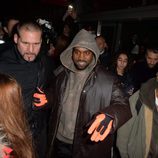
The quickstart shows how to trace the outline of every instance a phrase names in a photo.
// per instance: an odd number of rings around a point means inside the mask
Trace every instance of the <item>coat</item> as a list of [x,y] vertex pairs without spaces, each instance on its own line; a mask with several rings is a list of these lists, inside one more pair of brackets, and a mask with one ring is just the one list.
[[11,44],[4,49],[0,51],[0,72],[8,74],[15,78],[22,88],[22,92],[23,96],[25,109],[27,117],[35,142],[38,152],[40,152],[41,157],[43,158],[45,154],[46,145],[47,127],[47,119],[49,112],[49,110],[45,107],[40,109],[36,109],[32,104],[33,100],[33,94],[37,91],[36,87],[42,88],[43,91],[48,86],[49,80],[53,71],[50,70],[51,66],[47,63],[51,63],[47,58],[43,56],[43,57],[38,56],[36,60],[33,62],[28,62],[24,60],[18,51],[15,45]]
[[[147,158],[149,153],[152,135],[153,121],[153,111],[155,104],[155,78],[151,79],[146,83],[142,85],[141,89],[136,92],[130,97],[129,101],[132,114],[132,118],[128,121],[121,127],[118,129],[117,136],[117,146],[120,152],[122,158]],[[139,105],[138,102],[137,102],[139,99]]]
[[[90,74],[83,88],[81,93],[79,107],[78,109],[75,130],[73,144],[73,158],[90,158],[88,157],[94,158],[98,157],[100,158],[111,157],[111,150],[113,143],[113,133],[128,120],[131,116],[130,107],[129,109],[128,101],[121,89],[120,84],[116,78],[102,66],[97,65]],[[61,68],[56,74],[57,75],[55,81],[52,86],[50,90],[50,96],[49,100],[51,105],[52,105],[52,109],[49,127],[49,134],[48,138],[49,142],[48,150],[48,158],[53,158],[54,141],[57,131],[59,123],[59,119],[61,114],[62,108],[61,104],[69,74],[69,70],[65,68]],[[98,143],[92,142],[90,141],[90,137],[87,133],[88,127],[87,129],[87,124],[92,120],[93,116],[100,112],[106,113],[110,115],[114,118],[113,128],[111,132],[107,138],[103,141]]]

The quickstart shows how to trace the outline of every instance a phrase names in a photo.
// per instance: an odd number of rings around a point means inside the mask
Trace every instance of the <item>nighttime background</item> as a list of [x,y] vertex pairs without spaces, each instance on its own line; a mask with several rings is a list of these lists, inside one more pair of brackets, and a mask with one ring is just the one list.
[[[75,6],[77,10],[78,16],[83,15],[94,13],[98,14],[98,13],[102,12],[119,10],[143,7],[150,6],[158,5],[158,1],[156,0],[24,0],[13,0],[15,1],[8,0],[4,0],[3,5],[1,3],[0,16],[0,20],[8,16],[13,15],[17,16],[22,19],[33,18],[42,18],[52,22],[53,26],[57,29],[61,27],[61,24],[62,18],[65,13],[67,9],[68,4],[73,3]],[[123,26],[122,27],[122,40],[125,41],[131,34],[136,33],[143,39],[146,35],[151,37],[149,38],[155,41],[157,38],[158,34],[157,27],[158,29],[158,24],[157,20],[152,21],[152,19],[149,20],[145,20],[130,21],[132,20],[126,21],[127,22],[122,21]],[[102,28],[102,30],[110,44],[112,45],[116,44],[112,41],[116,38],[115,33],[116,30],[114,25],[112,26],[107,26]],[[96,27],[96,21],[94,21]],[[118,22],[116,20],[116,26]]]
[[158,4],[158,0],[13,0],[15,1],[8,0],[4,0],[0,10],[0,17],[12,14],[14,14],[18,15],[22,17],[44,16],[45,16],[53,18],[60,16],[66,8],[68,4],[72,2],[76,4],[76,6],[80,6],[79,11],[79,12],[84,13],[91,13],[112,10],[130,8],[152,5]]

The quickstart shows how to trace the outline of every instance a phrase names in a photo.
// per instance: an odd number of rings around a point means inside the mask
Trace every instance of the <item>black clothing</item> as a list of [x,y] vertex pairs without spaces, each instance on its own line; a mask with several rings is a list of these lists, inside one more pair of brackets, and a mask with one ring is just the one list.
[[118,75],[116,71],[116,67],[114,70],[114,68],[110,68],[109,71],[113,72],[113,74],[117,76],[119,80],[120,81],[124,91],[128,97],[133,94],[130,93],[130,90],[134,90],[134,87],[132,77],[129,72],[124,72],[124,74],[122,75]]
[[2,52],[0,52],[0,72],[6,73],[14,77],[22,87],[22,91],[24,102],[24,104],[27,116],[33,136],[33,137],[35,141],[35,146],[39,155],[40,158],[44,158],[45,154],[46,147],[47,125],[48,109],[44,108],[39,110],[35,109],[32,104],[33,99],[33,95],[36,91],[37,86],[43,90],[46,88],[47,84],[48,81],[51,76],[51,72],[49,69],[54,69],[49,66],[49,63],[45,56],[41,57],[39,55],[36,60],[32,62],[28,62],[24,60],[14,45],[10,45]]
[[54,147],[56,148],[55,151],[56,151],[55,154],[55,158],[72,158],[72,144],[68,144],[60,141],[61,140],[55,139],[55,143]]
[[138,62],[134,65],[133,66],[131,70],[131,74],[133,81],[135,91],[138,91],[136,90],[140,89],[141,84],[144,83],[151,78],[155,77],[157,72],[158,72],[158,63],[155,67],[151,68],[148,67],[146,60],[145,60]]
[[105,49],[105,53],[104,51],[101,55],[100,53],[99,59],[100,63],[106,67],[106,68],[110,66],[111,60],[112,58],[110,53],[108,51],[107,53]]

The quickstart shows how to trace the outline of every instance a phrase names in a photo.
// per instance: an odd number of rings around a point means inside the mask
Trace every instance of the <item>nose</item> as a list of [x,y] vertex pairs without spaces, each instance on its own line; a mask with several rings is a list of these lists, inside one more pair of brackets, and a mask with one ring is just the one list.
[[84,58],[84,53],[82,52],[80,52],[78,58],[79,60],[83,60]]
[[154,60],[150,60],[150,64],[154,65],[155,63],[155,61]]
[[32,53],[33,52],[33,48],[34,49],[32,44],[29,44],[28,49],[28,51]]
[[121,61],[121,65],[124,65],[124,61]]

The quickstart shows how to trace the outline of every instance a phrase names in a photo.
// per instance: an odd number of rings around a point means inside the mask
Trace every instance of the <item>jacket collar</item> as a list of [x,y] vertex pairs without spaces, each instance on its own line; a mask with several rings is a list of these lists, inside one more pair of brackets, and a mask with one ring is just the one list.
[[140,97],[143,103],[144,103],[151,108],[154,108],[155,106],[155,85],[156,81],[154,77],[153,79],[150,79],[149,81],[142,85],[141,89],[140,90]]

